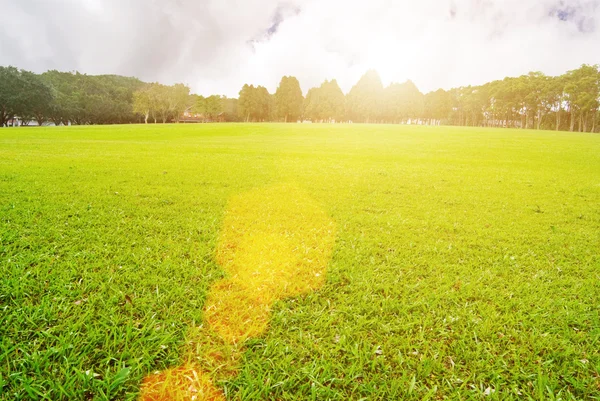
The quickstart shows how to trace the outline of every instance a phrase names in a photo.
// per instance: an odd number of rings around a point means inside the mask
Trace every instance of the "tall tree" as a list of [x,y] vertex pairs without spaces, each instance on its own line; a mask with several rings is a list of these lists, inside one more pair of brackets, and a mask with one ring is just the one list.
[[319,99],[321,92],[320,88],[310,88],[304,101],[303,106],[303,116],[309,119],[313,122],[321,121],[321,114],[320,99]]
[[546,81],[544,89],[545,103],[548,110],[547,113],[554,113],[554,128],[557,132],[561,127],[561,118],[563,110],[563,104],[565,100],[565,94],[564,90],[565,82],[563,75],[558,77],[551,77]]
[[174,119],[179,122],[180,117],[185,111],[188,107],[192,106],[190,96],[190,89],[187,85],[181,84],[176,84],[168,88],[167,96],[168,102],[168,108],[169,112]]
[[593,123],[597,113],[600,94],[600,74],[598,70],[598,66],[582,65],[580,68],[567,72],[565,78],[565,91],[570,113],[570,124],[569,128],[572,132],[576,123],[578,124],[578,131],[587,131],[587,127],[590,121]]
[[368,70],[360,79],[357,84],[352,87],[346,99],[348,117],[357,122],[376,122],[382,117],[383,101],[383,86],[379,74],[374,70]]
[[424,112],[424,95],[421,93],[413,82],[409,80],[402,84],[394,83],[384,89],[384,100],[383,104],[385,117],[388,122],[406,122],[410,120],[418,119],[422,117]]
[[292,76],[284,76],[281,80],[275,94],[276,110],[277,117],[284,120],[284,122],[295,121],[301,116],[303,103],[304,99],[302,93],[298,80]]
[[261,86],[255,87],[252,85],[245,84],[239,93],[238,110],[239,114],[246,122],[253,121],[258,122],[267,120],[273,112],[273,101],[271,96],[265,87]]
[[55,95],[50,107],[49,119],[57,125],[63,124],[68,125],[69,121],[73,121],[75,116],[79,111],[79,107],[75,77],[73,73],[61,72],[53,70],[41,74],[42,79],[54,89]]
[[424,96],[424,113],[426,118],[437,124],[441,123],[442,120],[447,119],[451,111],[451,98],[449,93],[442,89],[438,89],[437,91],[431,92]]
[[238,99],[234,98],[229,98],[224,95],[221,99],[221,108],[223,116],[225,121],[231,122],[235,121],[239,121],[238,116]]
[[5,67],[0,66],[0,127],[3,127],[7,125],[8,121],[14,118],[21,104],[21,93],[23,89],[23,86],[21,78],[21,72],[16,68],[11,66]]
[[153,107],[152,100],[151,89],[151,85],[148,85],[134,93],[133,99],[133,111],[140,114],[144,117],[144,123],[148,125],[148,120]]
[[251,116],[254,111],[255,106],[254,105],[255,102],[254,97],[254,89],[255,89],[253,85],[244,84],[242,88],[239,93],[238,108],[238,112],[245,122],[249,122]]
[[335,121],[340,121],[344,119],[345,103],[345,97],[336,80],[334,79],[330,81],[326,80],[317,88],[311,88],[307,94],[304,105],[304,115],[312,121],[324,121],[328,122]]
[[51,105],[54,99],[55,95],[53,88],[44,81],[40,76],[28,71],[21,71],[22,87],[21,102],[16,112],[22,116],[32,116],[41,127],[49,118],[51,110]]

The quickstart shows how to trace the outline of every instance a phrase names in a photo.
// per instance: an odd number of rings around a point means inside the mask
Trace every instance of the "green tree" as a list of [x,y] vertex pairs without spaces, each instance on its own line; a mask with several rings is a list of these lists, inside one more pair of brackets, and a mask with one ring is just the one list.
[[276,110],[276,116],[285,122],[292,121],[297,121],[300,116],[301,117],[304,98],[303,97],[299,82],[294,76],[284,76],[281,80],[275,94]]
[[239,91],[238,108],[238,112],[240,116],[244,121],[249,122],[251,115],[254,110],[254,86],[252,85],[244,84],[243,88]]
[[424,113],[424,96],[412,81],[409,80],[402,84],[394,83],[384,89],[384,103],[383,103],[385,119],[390,122],[401,122],[405,123],[409,120],[413,120],[421,118]]
[[549,77],[545,84],[544,90],[545,104],[548,110],[547,114],[554,113],[554,129],[558,131],[561,127],[561,117],[563,112],[562,108],[565,100],[565,94],[564,90],[565,82],[563,75],[558,77]]
[[11,66],[7,67],[0,66],[0,127],[6,126],[9,120],[13,119],[18,111],[22,103],[21,96],[23,88],[23,83],[21,79],[21,71],[16,68]]
[[22,92],[20,102],[18,106],[17,113],[23,117],[31,117],[37,121],[38,125],[43,125],[49,118],[51,107],[55,94],[53,88],[44,81],[40,76],[28,71],[21,71],[22,87]]
[[424,112],[425,118],[429,119],[431,124],[440,124],[444,120],[448,119],[452,109],[451,104],[451,97],[449,93],[442,89],[438,89],[437,91],[429,93],[424,96]]
[[53,89],[55,94],[54,98],[50,106],[49,119],[57,125],[63,124],[67,126],[69,122],[74,120],[73,116],[78,114],[78,102],[74,74],[54,70],[43,73],[41,76]]
[[193,107],[195,113],[202,114],[204,118],[211,121],[215,119],[223,110],[223,103],[221,97],[217,95],[212,95],[208,97],[198,96]]
[[311,88],[307,93],[307,95],[303,103],[303,116],[309,119],[314,122],[321,120],[321,112],[319,96],[321,91],[320,92],[320,88]]
[[595,130],[595,123],[598,110],[600,87],[600,74],[598,70],[598,66],[583,65],[576,70],[568,71],[565,75],[565,92],[570,114],[570,121],[569,130],[572,132],[577,121],[578,125],[578,131],[586,131],[590,122],[592,122],[592,130]]
[[166,96],[167,96],[168,109],[170,116],[179,122],[180,117],[188,108],[192,106],[190,96],[190,89],[187,85],[181,84],[176,84],[167,88]]
[[238,110],[240,117],[247,122],[252,121],[257,122],[268,120],[272,114],[273,108],[273,99],[265,87],[261,86],[253,87],[255,86],[245,84],[239,93]]
[[383,114],[383,105],[384,107],[383,93],[384,89],[379,74],[374,70],[368,70],[360,79],[357,84],[353,86],[346,98],[347,112],[347,116],[352,120],[358,122],[377,122]]
[[45,82],[40,76],[28,71],[22,70],[10,66],[8,67],[0,67],[0,126],[6,126],[8,122],[18,116],[27,122],[35,118],[41,126],[47,120],[50,113],[50,107],[55,95],[52,87]]
[[144,123],[148,125],[148,120],[153,107],[151,94],[150,85],[146,85],[146,86],[139,90],[134,93],[133,98],[133,111],[140,114],[144,117]]
[[344,119],[345,105],[345,97],[336,80],[334,79],[330,81],[326,80],[317,88],[311,88],[307,94],[304,105],[304,115],[312,121],[324,121],[328,122],[337,121],[341,121]]
[[221,108],[224,118],[224,120],[230,122],[239,121],[238,116],[238,99],[234,98],[228,98],[224,96],[221,99]]

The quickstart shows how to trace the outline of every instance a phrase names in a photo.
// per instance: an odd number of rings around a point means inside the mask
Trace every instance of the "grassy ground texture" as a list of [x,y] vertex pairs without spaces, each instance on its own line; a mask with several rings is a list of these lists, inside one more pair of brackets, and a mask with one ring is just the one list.
[[274,302],[266,331],[245,341],[235,375],[214,383],[228,400],[534,399],[539,400],[600,399],[600,136],[589,134],[435,127],[360,125],[226,124],[15,129],[0,130],[0,400],[137,400],[143,379],[152,373],[181,365],[189,335],[204,324],[204,308],[212,285],[228,278],[216,255],[228,204],[241,194],[288,184],[311,197],[335,224],[335,241],[323,285],[315,291]]

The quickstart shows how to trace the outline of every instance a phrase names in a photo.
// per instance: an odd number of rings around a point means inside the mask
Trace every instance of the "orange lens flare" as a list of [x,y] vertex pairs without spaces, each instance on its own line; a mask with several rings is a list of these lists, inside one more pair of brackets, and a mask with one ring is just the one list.
[[[271,308],[276,301],[289,297],[300,295],[319,288],[324,283],[326,268],[330,259],[335,240],[335,225],[318,204],[302,191],[292,185],[278,185],[250,191],[235,197],[230,201],[224,219],[215,257],[226,273],[226,277],[212,285],[204,310],[205,323],[202,329],[193,329],[188,333],[190,346],[186,353],[191,364],[150,376],[143,383],[141,400],[225,400],[221,392],[214,386],[211,379],[235,374],[244,341],[249,338],[262,335],[268,328]],[[172,399],[171,393],[184,397]]]
[[188,401],[192,400],[219,401],[226,401],[221,391],[214,386],[209,378],[204,375],[195,367],[191,365],[186,365],[179,367],[170,369],[148,376],[143,383],[141,400],[146,401]]

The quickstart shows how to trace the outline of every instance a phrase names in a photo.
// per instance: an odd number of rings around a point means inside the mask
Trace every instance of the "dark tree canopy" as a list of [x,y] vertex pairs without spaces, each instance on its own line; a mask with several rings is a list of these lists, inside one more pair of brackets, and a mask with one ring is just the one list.
[[30,72],[12,67],[0,67],[0,126],[4,126],[17,115],[27,122],[36,119],[42,125],[46,120],[55,97],[55,93],[52,87],[45,82],[40,76]]
[[56,95],[48,110],[47,119],[57,124],[70,122],[78,124],[108,124],[137,122],[140,118],[133,112],[133,95],[143,84],[139,79],[113,75],[93,76],[77,73],[66,73],[55,71],[50,71],[41,75],[45,81],[54,88]]

